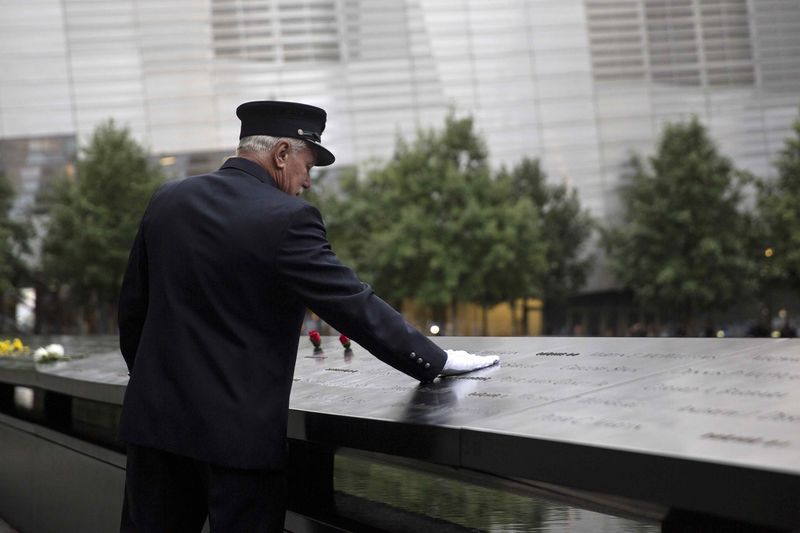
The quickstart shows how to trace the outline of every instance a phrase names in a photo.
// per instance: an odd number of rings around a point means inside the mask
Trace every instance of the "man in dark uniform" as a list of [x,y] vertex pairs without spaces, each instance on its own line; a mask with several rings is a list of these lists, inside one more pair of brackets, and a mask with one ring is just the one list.
[[321,109],[303,104],[265,101],[244,103],[236,111],[242,122],[238,154],[215,172],[167,183],[153,195],[139,226],[121,289],[119,315],[121,350],[130,374],[121,416],[120,437],[129,444],[122,531],[199,531],[207,515],[213,531],[281,531],[285,509],[286,434],[289,398],[302,320],[307,307],[389,365],[423,382],[431,381],[441,374],[466,372],[498,362],[496,358],[474,356],[465,352],[444,351],[410,326],[332,253],[319,211],[297,196],[310,185],[309,169],[332,164],[335,157],[320,144],[327,114]]

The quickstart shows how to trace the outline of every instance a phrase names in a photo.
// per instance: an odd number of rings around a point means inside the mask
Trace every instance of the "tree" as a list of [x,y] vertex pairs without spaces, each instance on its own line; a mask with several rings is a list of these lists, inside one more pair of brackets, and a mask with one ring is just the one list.
[[538,247],[538,213],[530,202],[511,201],[508,193],[499,191],[489,172],[485,143],[474,131],[472,118],[457,119],[450,113],[442,131],[422,130],[411,143],[399,139],[393,157],[387,164],[371,169],[361,180],[353,174],[342,178],[339,197],[323,201],[323,209],[334,249],[344,258],[349,259],[363,278],[374,285],[379,294],[396,304],[408,297],[435,309],[450,306],[454,313],[458,302],[472,302],[487,306],[529,293],[543,262],[543,250]]
[[754,291],[754,264],[746,249],[746,218],[740,210],[742,183],[741,175],[727,158],[720,154],[697,117],[688,122],[667,125],[661,137],[655,156],[646,165],[637,155],[630,158],[626,185],[622,190],[625,222],[607,233],[612,266],[620,280],[631,289],[644,306],[667,315],[677,322],[680,332],[695,334],[697,314],[726,309]]
[[[42,275],[53,286],[67,286],[70,300],[82,311],[90,332],[112,331],[119,288],[130,248],[136,233],[139,220],[152,193],[163,180],[163,174],[148,161],[148,154],[131,136],[127,129],[118,127],[110,119],[96,128],[78,163],[75,181],[65,179],[58,183],[45,200],[49,214],[49,221],[43,244]],[[97,311],[103,314],[98,322]]]
[[[595,224],[588,212],[582,209],[576,191],[562,184],[548,184],[546,175],[542,170],[539,160],[525,158],[510,171],[501,171],[499,181],[509,181],[512,195],[522,198],[528,198],[541,214],[540,234],[545,250],[545,266],[538,284],[541,288],[540,294],[544,301],[545,332],[556,332],[564,322],[568,298],[581,288],[585,282],[590,262],[584,251]],[[522,322],[527,325],[527,318]]]
[[29,272],[23,256],[30,252],[28,240],[30,236],[30,228],[27,223],[12,219],[10,215],[14,199],[14,190],[5,176],[0,173],[0,330],[5,330],[15,323],[15,312],[19,289],[27,279]]
[[761,237],[755,249],[760,261],[760,275],[765,285],[788,285],[796,291],[800,289],[800,117],[793,124],[794,136],[786,139],[785,144],[775,164],[778,174],[774,181],[763,181],[759,183],[759,190],[757,203]]
[[[487,185],[482,199],[483,207],[479,210],[469,209],[464,215],[475,217],[470,223],[475,226],[470,245],[477,253],[465,285],[472,291],[466,294],[468,300],[483,307],[483,335],[488,334],[487,311],[489,307],[507,301],[514,310],[514,300],[540,295],[542,289],[541,282],[542,274],[546,269],[545,244],[542,238],[539,210],[529,198],[513,196],[508,182],[496,180]],[[522,319],[523,327],[527,325],[527,314]]]
[[[467,226],[472,219],[463,212],[480,182],[485,181],[488,175],[485,145],[472,133],[472,119],[458,120],[449,115],[443,133],[432,130],[420,131],[411,144],[399,138],[393,158],[386,165],[372,170],[361,181],[353,177],[343,183],[347,206],[335,210],[344,214],[342,222],[352,220],[346,233],[346,240],[336,247],[346,247],[360,273],[374,284],[379,293],[397,304],[408,296],[428,306],[441,306],[465,300],[463,284],[472,250],[467,244],[474,231],[474,226]],[[332,221],[333,234],[343,224]]]

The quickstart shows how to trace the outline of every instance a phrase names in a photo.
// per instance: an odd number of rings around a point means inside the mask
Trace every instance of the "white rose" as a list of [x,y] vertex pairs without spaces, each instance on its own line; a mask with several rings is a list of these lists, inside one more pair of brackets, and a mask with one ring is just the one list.
[[47,350],[41,347],[36,349],[33,353],[34,362],[35,361],[39,361],[43,358],[47,356],[48,354]]
[[63,357],[65,352],[63,346],[59,344],[51,344],[45,347],[47,354],[56,357]]

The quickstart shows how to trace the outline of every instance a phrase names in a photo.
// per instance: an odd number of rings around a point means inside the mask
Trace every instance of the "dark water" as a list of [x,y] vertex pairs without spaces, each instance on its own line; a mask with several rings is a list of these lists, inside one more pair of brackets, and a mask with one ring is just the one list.
[[[359,522],[371,524],[374,528],[392,532],[431,531],[539,532],[544,533],[657,533],[661,530],[658,524],[627,519],[560,503],[507,487],[494,487],[453,476],[427,472],[411,467],[383,462],[353,454],[337,454],[335,468],[335,489],[343,498],[336,503],[343,508],[342,514],[352,513]],[[377,504],[374,512],[364,511],[365,505],[352,503],[350,497]]]

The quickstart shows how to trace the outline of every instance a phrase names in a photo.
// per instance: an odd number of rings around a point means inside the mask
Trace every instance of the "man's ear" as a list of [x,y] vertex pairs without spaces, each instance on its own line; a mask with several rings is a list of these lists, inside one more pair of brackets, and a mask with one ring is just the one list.
[[287,163],[288,158],[290,151],[290,146],[288,142],[284,140],[282,140],[277,143],[274,150],[273,155],[274,162],[277,168],[281,169],[285,167]]

